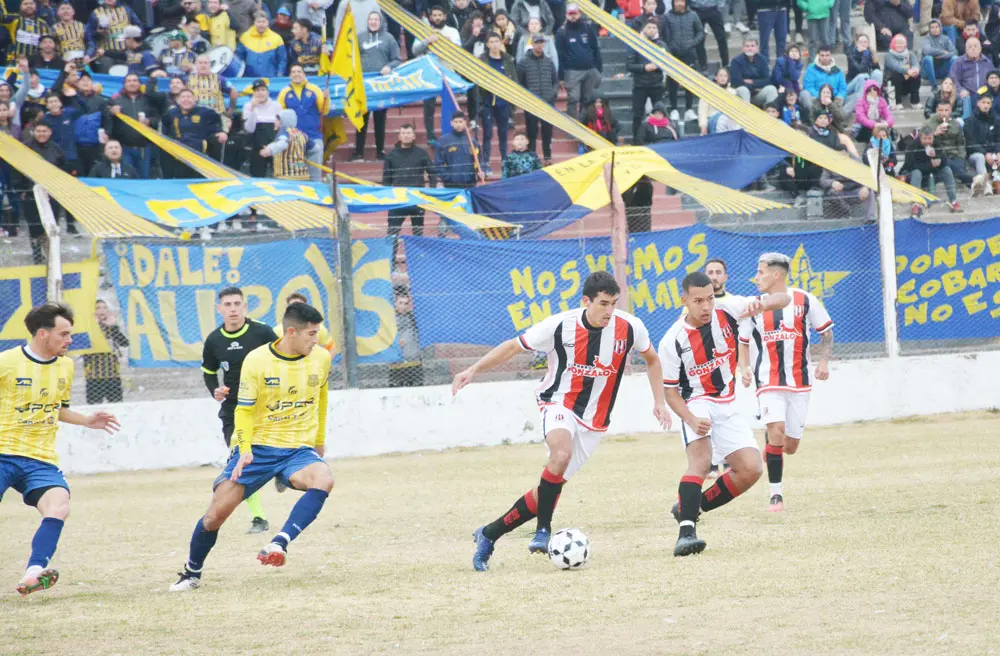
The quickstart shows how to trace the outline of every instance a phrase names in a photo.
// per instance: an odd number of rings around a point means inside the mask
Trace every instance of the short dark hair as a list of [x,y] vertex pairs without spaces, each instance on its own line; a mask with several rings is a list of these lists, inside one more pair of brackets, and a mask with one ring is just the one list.
[[401,125],[399,129],[401,130],[405,129],[409,129],[413,130],[414,128],[413,124],[409,123],[405,123]]
[[619,285],[611,273],[604,271],[597,271],[590,274],[584,282],[583,289],[583,296],[593,300],[602,292],[612,296],[616,296],[620,294],[621,290]]
[[726,262],[721,258],[711,258],[706,261],[705,266],[703,270],[707,269],[707,266],[714,263],[717,263],[721,265],[726,273],[728,273],[728,267]]
[[817,53],[828,52],[826,53],[831,53],[832,51],[830,46],[829,45],[821,44],[817,49]]
[[428,9],[428,14],[432,13],[434,11],[439,11],[443,13],[448,14],[447,13],[446,9],[442,6],[438,4],[430,7],[429,11]]
[[73,311],[69,306],[62,303],[48,302],[31,309],[25,317],[24,322],[31,336],[35,336],[39,330],[44,329],[50,330],[54,328],[58,317],[62,317],[68,321],[72,326],[74,322],[74,315]]
[[323,321],[323,316],[317,309],[305,303],[295,303],[287,306],[282,319],[282,324],[284,328],[293,327],[301,329],[310,324],[321,324]]
[[305,295],[299,292],[293,292],[287,296],[285,300],[286,304],[290,304],[293,300],[297,300],[304,303],[308,301]]
[[704,272],[700,271],[695,271],[685,276],[682,282],[682,288],[685,294],[687,293],[691,287],[702,287],[711,286],[712,282]]
[[237,295],[243,298],[244,294],[240,288],[233,286],[222,289],[218,294],[218,300],[220,300],[226,296]]
[[296,23],[307,30],[311,31],[313,27],[312,21],[306,18],[297,18],[292,24]]
[[293,63],[289,68],[289,72],[294,68],[298,67],[304,71],[304,66],[300,63]]
[[942,98],[938,100],[937,105],[939,107],[942,105],[946,105],[952,107],[954,106],[952,100],[949,98]]
[[487,37],[487,42],[494,39],[501,40],[503,40],[502,39],[501,35],[495,32],[490,32]]
[[520,129],[516,131],[515,130],[513,137],[515,138],[519,136],[523,136],[523,137],[527,138],[528,136],[525,130],[520,130]]

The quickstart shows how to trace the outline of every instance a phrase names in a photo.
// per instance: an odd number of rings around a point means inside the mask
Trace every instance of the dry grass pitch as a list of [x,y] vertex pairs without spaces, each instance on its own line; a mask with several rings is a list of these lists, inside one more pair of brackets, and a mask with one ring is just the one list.
[[[581,571],[565,572],[526,552],[529,526],[499,541],[489,574],[471,571],[472,533],[537,481],[545,454],[538,444],[334,461],[338,485],[320,518],[293,544],[284,570],[263,569],[254,557],[267,538],[244,535],[250,517],[242,507],[227,525],[207,563],[202,588],[186,595],[166,592],[184,562],[191,529],[207,504],[214,468],[71,478],[74,507],[55,561],[63,576],[55,589],[20,599],[14,593],[38,518],[12,490],[0,508],[0,533],[4,556],[0,577],[9,592],[0,596],[0,653],[21,655],[478,653],[655,654],[988,654],[998,652],[999,416],[980,413],[809,430],[800,453],[786,460],[786,513],[768,514],[766,479],[731,505],[704,517],[699,530],[710,546],[703,555],[676,560],[671,552],[677,529],[669,513],[684,460],[677,436],[647,435],[609,440],[564,491],[554,526],[582,528],[592,539],[592,561]],[[297,494],[278,495],[269,486],[264,494],[272,525],[280,526]]]

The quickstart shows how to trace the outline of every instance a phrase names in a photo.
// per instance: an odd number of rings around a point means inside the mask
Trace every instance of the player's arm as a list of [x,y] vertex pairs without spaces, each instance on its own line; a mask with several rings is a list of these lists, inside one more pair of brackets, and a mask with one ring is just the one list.
[[654,415],[664,429],[669,429],[672,423],[672,419],[666,405],[663,383],[663,371],[657,352],[650,346],[646,350],[639,353],[647,365],[647,375],[654,400]]
[[816,370],[816,376],[817,380],[827,380],[829,377],[829,360],[832,354],[834,339],[832,323],[828,328],[821,333],[821,342],[819,346],[819,359]]
[[103,430],[109,434],[113,434],[120,429],[120,425],[119,421],[113,414],[102,411],[98,411],[90,415],[86,415],[72,410],[68,407],[60,408],[58,417],[60,422],[74,425],[83,426],[95,430]]
[[204,382],[210,394],[218,401],[224,400],[229,391],[228,387],[220,386],[217,375],[220,364],[213,351],[210,344],[210,340],[207,339],[203,346],[203,354],[201,368]]
[[753,326],[750,320],[742,320],[739,325],[737,362],[741,373],[741,380],[744,387],[749,387],[752,381],[752,375],[749,366],[750,355],[749,348],[749,342],[752,334]]
[[243,467],[253,462],[252,446],[254,410],[258,399],[258,395],[261,388],[260,382],[261,374],[251,357],[247,357],[249,361],[245,360],[241,372],[237,401],[237,406],[234,413],[234,431],[232,439],[236,444],[240,456],[230,479],[236,482],[242,475]]
[[508,361],[527,348],[522,343],[522,338],[518,337],[504,342],[495,347],[470,367],[456,375],[453,381],[452,389],[453,395],[470,383],[476,374],[482,371],[487,371]]
[[779,293],[767,294],[762,297],[755,297],[748,299],[744,310],[738,314],[737,319],[744,319],[761,313],[767,311],[771,311],[781,309],[787,306],[791,301],[791,296],[785,292],[777,292]]
[[692,413],[678,391],[677,387],[666,386],[665,391],[666,403],[673,412],[678,415],[684,424],[693,428],[699,436],[703,436],[707,434],[711,427],[711,419],[699,417]]
[[315,441],[315,449],[322,458],[325,454],[326,421],[328,402],[328,385],[324,383],[320,388],[319,392],[318,407],[318,422],[317,433]]

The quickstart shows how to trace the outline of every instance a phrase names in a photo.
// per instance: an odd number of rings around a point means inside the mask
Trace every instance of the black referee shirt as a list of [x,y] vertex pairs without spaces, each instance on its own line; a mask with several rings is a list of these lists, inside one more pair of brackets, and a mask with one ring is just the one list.
[[274,330],[265,324],[248,319],[242,328],[232,333],[226,331],[223,326],[218,327],[206,338],[203,348],[202,369],[208,389],[212,392],[218,387],[217,372],[221,369],[223,373],[223,384],[229,388],[229,392],[223,404],[223,412],[232,412],[236,406],[242,364],[244,359],[252,350],[276,340]]

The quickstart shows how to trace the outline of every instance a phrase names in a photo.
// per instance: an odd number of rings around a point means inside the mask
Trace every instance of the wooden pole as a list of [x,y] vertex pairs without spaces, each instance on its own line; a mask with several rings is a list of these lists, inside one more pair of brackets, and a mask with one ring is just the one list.
[[630,308],[626,271],[627,267],[627,247],[628,234],[624,203],[614,178],[615,155],[613,151],[610,161],[604,167],[604,175],[608,186],[610,219],[610,229],[612,249],[612,259],[614,270],[614,276],[622,291],[618,303],[618,308],[628,312]]

